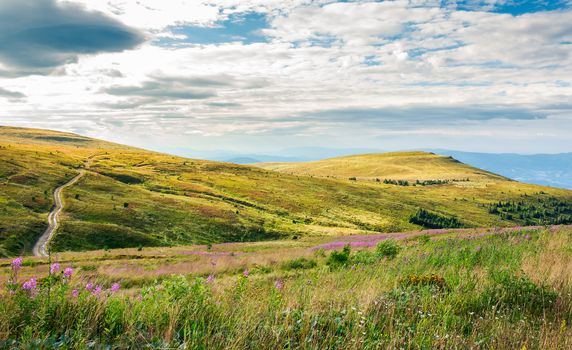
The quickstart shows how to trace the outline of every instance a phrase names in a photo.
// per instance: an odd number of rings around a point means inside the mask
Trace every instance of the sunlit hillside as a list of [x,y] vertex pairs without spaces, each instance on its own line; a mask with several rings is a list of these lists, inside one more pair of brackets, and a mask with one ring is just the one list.
[[[409,153],[341,158],[334,163],[349,162],[346,172],[335,174],[326,167],[315,171],[323,176],[296,175],[227,163],[188,159],[95,140],[72,134],[47,131],[0,127],[0,254],[4,256],[30,252],[32,246],[46,226],[46,217],[53,203],[52,191],[75,176],[80,169],[85,169],[85,176],[64,192],[65,207],[61,225],[52,243],[53,251],[148,246],[165,246],[217,242],[264,240],[308,236],[364,234],[406,231],[442,227],[479,227],[566,223],[571,213],[572,192],[515,182],[459,163],[449,158],[420,153]],[[389,178],[409,181],[408,185],[382,181]],[[517,206],[497,206],[501,203],[522,203]],[[388,158],[393,165],[391,170],[385,171]],[[303,166],[311,171],[312,163]]]
[[433,180],[462,180],[468,178],[473,181],[487,181],[504,180],[504,178],[486,171],[466,165],[450,157],[442,156],[426,152],[394,152],[386,153],[355,155],[302,163],[260,163],[255,165],[261,168],[294,174],[347,179],[351,177],[366,180],[386,179],[414,181]]

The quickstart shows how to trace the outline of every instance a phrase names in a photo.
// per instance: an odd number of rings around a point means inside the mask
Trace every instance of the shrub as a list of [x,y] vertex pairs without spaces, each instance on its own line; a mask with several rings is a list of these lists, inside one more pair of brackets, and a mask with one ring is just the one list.
[[449,288],[445,280],[442,276],[435,274],[424,275],[410,274],[399,281],[402,286],[411,287],[418,287],[431,286],[441,290],[445,290]]
[[380,257],[376,252],[369,250],[362,250],[358,251],[352,256],[350,258],[351,263],[357,265],[371,265],[379,262],[380,261]]
[[303,258],[299,258],[288,261],[282,264],[282,269],[287,270],[308,269],[309,269],[313,268],[317,266],[317,262],[314,260],[305,258],[301,257]]
[[399,253],[401,251],[401,247],[393,240],[386,240],[378,243],[376,247],[376,252],[379,257],[386,257],[390,259],[392,259],[396,257]]
[[327,261],[327,265],[333,268],[344,266],[348,264],[350,256],[351,250],[351,248],[349,244],[343,247],[343,249],[339,251],[336,250],[331,252],[329,256]]

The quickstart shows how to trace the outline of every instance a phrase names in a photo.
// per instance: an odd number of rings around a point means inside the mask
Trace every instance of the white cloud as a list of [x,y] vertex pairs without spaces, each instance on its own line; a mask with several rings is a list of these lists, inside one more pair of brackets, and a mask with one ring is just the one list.
[[[70,125],[95,136],[108,133],[169,134],[172,142],[186,142],[197,147],[222,142],[217,137],[227,135],[234,143],[238,135],[272,135],[282,138],[314,132],[320,135],[317,142],[326,142],[345,133],[353,135],[364,134],[363,142],[380,142],[377,135],[400,132],[386,126],[396,124],[409,132],[451,134],[451,121],[469,137],[501,138],[495,121],[477,121],[464,116],[462,106],[487,106],[487,110],[520,107],[547,116],[543,108],[560,104],[559,110],[568,111],[572,88],[572,33],[572,12],[568,10],[512,16],[507,14],[473,11],[456,11],[429,0],[337,3],[332,2],[239,0],[200,1],[110,0],[104,2],[81,0],[89,7],[156,36],[184,39],[184,35],[171,33],[170,26],[188,24],[210,27],[233,13],[257,11],[268,14],[270,28],[262,30],[268,37],[268,42],[249,44],[239,42],[203,45],[187,44],[168,47],[149,42],[135,50],[94,56],[79,56],[78,63],[68,64],[54,75],[0,79],[2,86],[26,95],[26,104],[0,100],[0,107],[11,116],[10,123],[37,123],[44,126]],[[424,129],[411,114],[394,115],[388,123],[377,123],[374,128],[350,113],[334,120],[299,117],[322,111],[358,109],[363,110],[398,109],[409,110],[416,106],[425,106],[425,111],[438,110],[458,111],[458,117],[434,118],[435,123]],[[508,135],[534,129],[563,141],[565,129],[554,128],[555,118],[502,123],[503,131]],[[570,114],[563,113],[559,120],[562,125],[570,125]],[[202,87],[198,79],[222,82]],[[200,137],[188,139],[189,133]]]

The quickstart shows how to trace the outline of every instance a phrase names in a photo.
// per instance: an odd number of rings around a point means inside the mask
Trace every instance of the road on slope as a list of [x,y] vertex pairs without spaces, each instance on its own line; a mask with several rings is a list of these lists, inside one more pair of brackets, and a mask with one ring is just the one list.
[[79,174],[65,184],[55,189],[54,194],[54,206],[48,216],[48,227],[42,235],[38,240],[33,248],[33,256],[48,256],[47,247],[58,227],[58,218],[63,208],[62,193],[63,190],[77,182],[85,173],[85,170],[81,170]]

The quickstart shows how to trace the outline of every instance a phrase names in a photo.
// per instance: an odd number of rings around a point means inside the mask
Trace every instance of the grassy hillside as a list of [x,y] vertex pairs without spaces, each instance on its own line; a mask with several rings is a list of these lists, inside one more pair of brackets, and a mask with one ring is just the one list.
[[[438,184],[404,186],[374,181],[372,177],[389,177],[389,173],[351,171],[338,178],[294,175],[247,166],[182,158],[91,139],[72,134],[38,130],[0,127],[0,255],[6,256],[29,252],[36,238],[42,233],[52,201],[52,190],[70,179],[82,168],[87,168],[86,175],[77,183],[64,191],[65,215],[51,247],[55,250],[87,250],[91,249],[261,240],[307,236],[365,234],[414,230],[424,227],[437,227],[456,219],[465,227],[482,227],[548,223],[572,213],[572,192],[518,183],[459,163],[449,158],[420,153],[393,154],[389,156],[400,172],[393,171],[394,179],[444,180]],[[491,209],[500,202],[515,204]],[[532,203],[544,203],[545,207],[531,208]],[[410,221],[413,215],[422,216],[422,221]],[[385,157],[367,155],[365,159]]]
[[361,245],[341,249],[346,242],[329,242],[329,246],[339,246],[338,250],[323,251],[325,238],[305,238],[300,240],[167,248],[152,248],[56,254],[52,260],[59,263],[50,277],[46,258],[30,258],[12,266],[9,259],[0,259],[0,282],[7,287],[0,289],[0,349],[104,348],[201,349],[572,349],[572,231],[569,226],[535,229],[473,230],[404,235],[395,240],[381,240],[366,248]]
[[481,181],[502,180],[503,178],[489,172],[466,165],[452,158],[425,152],[393,152],[389,153],[368,154],[339,157],[317,161],[298,163],[260,163],[255,165],[268,170],[279,171],[285,173],[314,176],[340,178],[347,179],[351,177],[364,180],[388,179],[397,180],[405,180],[414,182],[418,180],[459,180],[469,178],[474,181]]

